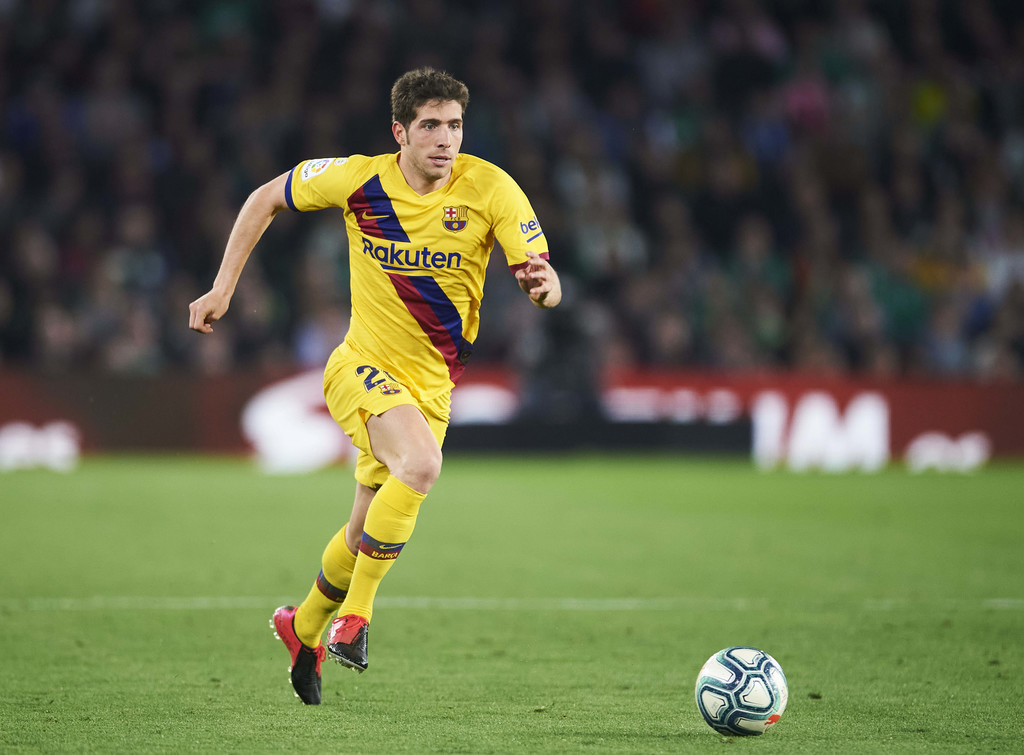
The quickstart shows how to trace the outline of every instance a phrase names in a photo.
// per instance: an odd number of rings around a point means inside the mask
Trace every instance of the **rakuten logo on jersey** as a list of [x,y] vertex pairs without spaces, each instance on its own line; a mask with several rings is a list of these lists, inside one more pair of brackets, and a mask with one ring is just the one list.
[[394,241],[387,245],[376,245],[370,240],[363,237],[363,253],[372,257],[378,261],[384,270],[402,271],[432,269],[456,269],[461,268],[462,254],[455,252],[432,251],[426,245],[420,249],[398,248]]

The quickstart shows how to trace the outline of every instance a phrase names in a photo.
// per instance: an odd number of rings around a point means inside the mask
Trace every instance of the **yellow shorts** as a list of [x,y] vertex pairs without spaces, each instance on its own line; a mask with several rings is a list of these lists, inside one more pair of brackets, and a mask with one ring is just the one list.
[[408,387],[397,381],[381,367],[370,362],[343,342],[331,355],[325,369],[323,386],[327,405],[333,418],[351,439],[358,450],[355,474],[356,481],[375,489],[382,485],[389,475],[388,468],[373,456],[366,427],[366,420],[372,415],[379,415],[399,405],[409,405],[417,407],[425,418],[439,446],[443,445],[450,415],[450,391],[427,401],[415,399]]

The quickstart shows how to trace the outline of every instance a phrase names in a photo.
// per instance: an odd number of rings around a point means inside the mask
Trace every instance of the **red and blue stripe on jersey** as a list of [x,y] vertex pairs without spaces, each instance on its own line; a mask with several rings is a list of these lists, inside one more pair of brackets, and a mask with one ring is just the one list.
[[465,369],[465,364],[472,351],[472,345],[463,338],[463,321],[456,307],[444,293],[435,279],[430,276],[405,276],[388,273],[398,294],[414,318],[443,357],[448,368],[450,378],[453,384],[457,383]]
[[383,188],[379,175],[375,175],[349,196],[347,203],[363,233],[370,236],[396,242],[410,242],[409,238],[399,221],[390,199]]
[[[472,351],[472,346],[463,336],[463,320],[458,310],[435,279],[429,275],[401,275],[384,270],[404,304],[445,361],[452,384],[457,383],[465,369],[465,364]],[[402,227],[389,197],[383,188],[379,176],[374,176],[349,196],[347,203],[363,233],[387,241],[409,243],[410,239]]]

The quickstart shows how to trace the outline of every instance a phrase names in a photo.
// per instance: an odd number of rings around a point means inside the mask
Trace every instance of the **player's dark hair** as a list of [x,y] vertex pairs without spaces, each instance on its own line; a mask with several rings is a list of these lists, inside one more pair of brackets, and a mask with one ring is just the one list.
[[467,86],[446,72],[427,67],[421,67],[405,73],[396,80],[391,91],[392,118],[408,130],[420,107],[429,102],[439,102],[454,101],[459,103],[464,114],[468,105],[469,95]]

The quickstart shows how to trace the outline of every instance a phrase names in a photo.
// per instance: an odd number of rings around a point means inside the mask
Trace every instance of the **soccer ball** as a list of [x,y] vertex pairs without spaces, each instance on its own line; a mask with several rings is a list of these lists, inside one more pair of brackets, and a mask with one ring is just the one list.
[[786,707],[788,699],[788,686],[782,668],[774,658],[763,651],[752,647],[728,647],[711,656],[699,672],[695,691],[697,707],[706,722],[720,734],[742,736],[763,734],[770,726],[778,721]]

